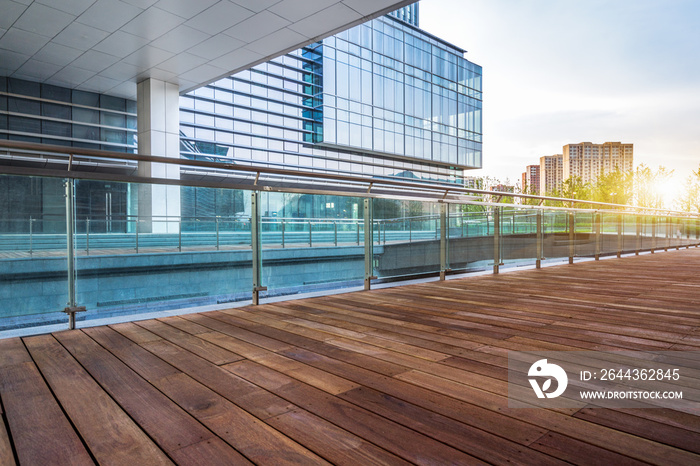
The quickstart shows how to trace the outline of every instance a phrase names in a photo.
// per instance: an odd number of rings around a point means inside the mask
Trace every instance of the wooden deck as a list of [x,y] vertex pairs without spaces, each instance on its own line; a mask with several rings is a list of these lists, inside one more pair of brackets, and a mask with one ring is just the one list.
[[508,350],[700,350],[700,250],[689,250],[428,283],[86,329],[0,341],[0,464],[129,464],[315,464],[550,464],[568,462],[588,464],[700,464],[700,417],[668,409],[515,409],[507,407],[506,373]]

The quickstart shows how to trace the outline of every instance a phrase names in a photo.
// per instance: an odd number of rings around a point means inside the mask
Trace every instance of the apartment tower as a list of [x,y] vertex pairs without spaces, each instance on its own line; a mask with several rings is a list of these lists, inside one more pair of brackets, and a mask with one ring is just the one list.
[[545,195],[555,190],[560,188],[563,182],[563,155],[559,154],[558,155],[548,156],[544,156],[540,158],[540,164],[539,168],[540,176],[540,184],[539,182],[540,195]]
[[530,165],[526,167],[526,171],[522,174],[521,187],[523,193],[532,194],[540,194],[540,165]]
[[618,169],[629,172],[633,167],[633,143],[608,142],[597,144],[589,142],[576,143],[563,146],[563,180],[573,177],[580,177],[583,183],[594,183],[600,176]]

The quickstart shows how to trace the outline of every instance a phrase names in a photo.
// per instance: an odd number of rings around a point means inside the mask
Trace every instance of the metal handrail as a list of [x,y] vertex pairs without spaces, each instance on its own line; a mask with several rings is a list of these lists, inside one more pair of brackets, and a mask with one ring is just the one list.
[[[285,191],[284,187],[259,183],[259,178],[261,174],[321,180],[332,182],[354,183],[366,186],[368,196],[371,190],[378,187],[412,189],[410,195],[420,198],[421,193],[442,194],[445,199],[449,194],[467,196],[476,194],[485,196],[508,197],[545,201],[561,202],[586,205],[679,215],[689,217],[700,217],[700,213],[681,212],[672,210],[567,198],[551,197],[535,195],[484,190],[438,184],[430,185],[422,183],[348,175],[342,175],[305,171],[300,171],[257,166],[249,166],[218,162],[186,159],[175,157],[156,156],[43,144],[31,143],[20,141],[0,140],[0,148],[11,149],[33,153],[52,155],[60,154],[68,156],[68,164],[65,176],[71,178],[73,165],[81,164],[75,157],[86,157],[94,159],[159,163],[202,168],[207,168],[232,172],[242,172],[256,175],[255,188],[270,191]],[[90,172],[91,178],[100,179],[100,172]],[[477,202],[481,205],[495,205],[501,206],[505,204]],[[347,195],[358,196],[357,192],[348,190]],[[5,166],[0,164],[0,173],[5,172]],[[476,203],[466,199],[462,202]],[[427,198],[423,200],[436,200],[433,198]],[[407,194],[399,191],[400,195]]]

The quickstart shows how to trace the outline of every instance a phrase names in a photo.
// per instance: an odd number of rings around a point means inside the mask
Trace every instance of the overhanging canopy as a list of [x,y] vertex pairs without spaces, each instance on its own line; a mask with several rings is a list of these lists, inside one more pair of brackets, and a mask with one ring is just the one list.
[[178,84],[183,93],[280,55],[413,2],[389,0],[75,0],[0,0],[0,75],[134,99],[136,95],[136,83],[144,79],[153,78]]

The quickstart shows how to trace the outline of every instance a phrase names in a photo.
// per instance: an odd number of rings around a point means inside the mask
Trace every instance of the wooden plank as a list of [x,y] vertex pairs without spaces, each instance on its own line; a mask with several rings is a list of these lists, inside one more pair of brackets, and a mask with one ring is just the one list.
[[127,465],[145,461],[150,464],[173,464],[170,460],[113,400],[101,388],[54,338],[48,335],[25,338],[25,343],[33,358],[52,390],[97,461],[104,464]]
[[527,445],[547,432],[537,426],[514,419],[510,419],[505,423],[502,415],[468,402],[463,401],[431,391],[415,385],[373,373],[363,367],[354,366],[334,359],[320,352],[315,354],[305,350],[299,349],[285,352],[289,357],[301,360],[332,373],[341,373],[363,385],[420,407],[482,430],[487,431],[522,445]]
[[227,443],[235,448],[253,462],[258,464],[274,458],[275,464],[282,465],[314,464],[321,465],[329,464],[323,459],[206,387],[183,373],[158,381],[156,387]]
[[230,316],[221,312],[213,312],[206,315],[190,315],[184,317],[212,329],[233,337],[238,340],[263,348],[269,351],[276,352],[288,349],[289,345],[281,342],[275,339],[266,337],[253,331],[243,329],[232,324],[235,320]]
[[[197,380],[211,388],[216,392],[245,409],[262,420],[296,409],[294,405],[227,371],[165,340],[155,342],[142,343],[143,348]],[[127,329],[120,328],[126,337],[130,336]]]
[[79,465],[93,464],[92,459],[46,384],[36,366],[32,361],[20,338],[0,340],[0,350],[2,365],[0,372],[0,392],[12,439],[20,464],[56,464]]
[[395,455],[384,450],[304,410],[296,410],[271,418],[267,421],[270,425],[289,435],[318,453],[332,463],[338,465],[359,465],[363,464],[382,465],[406,465],[411,464]]
[[119,332],[129,332],[130,339],[138,344],[147,342],[163,340],[162,338],[144,328],[137,325],[133,322],[126,322],[128,323],[113,324],[109,326]]
[[287,376],[250,361],[241,361],[223,366],[228,370],[281,396],[311,412],[399,456],[408,461],[418,464],[484,464],[476,458],[440,443],[352,404],[307,385],[296,382]]
[[169,342],[162,340],[158,342],[143,343],[145,348],[177,367],[229,400],[263,420],[281,432],[312,450],[335,464],[356,464],[370,459],[372,464],[400,464],[402,460],[397,457],[334,425],[303,410],[279,397],[204,360]]
[[[194,419],[180,407],[110,353],[81,331],[54,334],[61,343],[132,418],[176,463],[185,463],[192,458],[194,450],[199,457],[198,461],[216,463],[228,461],[232,464],[249,464],[250,462]],[[108,328],[85,329],[97,332]]]
[[631,458],[622,454],[616,453],[584,442],[576,439],[553,432],[549,432],[531,445],[532,448],[574,464],[587,464],[601,466],[607,466],[611,465],[622,466],[638,466],[650,464],[649,463]]
[[695,432],[686,429],[652,421],[618,411],[601,408],[586,408],[574,414],[577,418],[582,419],[651,440],[676,447],[685,450],[700,453],[700,436]]
[[180,316],[171,316],[167,317],[158,319],[158,321],[163,322],[169,325],[192,335],[197,335],[203,333],[209,332],[210,329],[186,319],[185,319]]
[[[326,373],[304,364],[285,357],[270,351],[248,345],[231,336],[209,331],[198,336],[208,341],[215,341],[224,348],[235,345],[240,355],[270,368],[291,376],[301,381],[332,394],[340,393],[357,387],[356,384],[344,378]],[[282,345],[284,349],[289,345]]]
[[10,367],[24,363],[32,363],[33,361],[20,339],[14,338],[7,339],[0,339],[0,353],[2,356],[0,359],[0,368]]
[[14,466],[16,463],[12,447],[11,441],[8,434],[5,424],[4,415],[0,420],[0,464],[10,466]]
[[553,458],[498,436],[470,426],[411,404],[397,398],[363,387],[344,393],[340,397],[360,406],[364,406],[376,413],[447,444],[455,448],[493,464],[500,464],[504,465],[515,464],[551,465],[562,463]]
[[[408,367],[386,362],[354,352],[345,350],[322,342],[286,331],[270,327],[260,325],[241,319],[237,319],[239,325],[246,327],[250,330],[254,330],[267,337],[276,339],[287,344],[287,349],[294,347],[305,348],[316,352],[321,347],[323,353],[358,366],[362,367],[391,376],[409,370]],[[216,316],[216,321],[220,318],[227,318],[232,317],[222,313],[220,316]],[[231,325],[224,322],[220,322],[226,325]]]
[[234,362],[243,359],[240,355],[236,354],[196,337],[176,328],[156,320],[150,320],[137,322],[138,325],[165,339],[174,343],[218,365]]
[[[277,464],[325,464],[326,462],[312,452],[283,435],[214,391],[183,373],[179,373],[153,381],[154,386],[188,413],[221,438],[255,463],[274,457]],[[97,341],[109,350],[115,351],[116,355],[123,356],[123,346],[137,346],[113,330],[105,328],[93,333]],[[127,367],[134,358],[128,357],[138,352],[134,350],[123,359]],[[150,342],[143,345],[158,345],[166,342]]]
[[416,371],[412,371],[396,377],[408,381],[444,394],[463,400],[477,400],[480,405],[489,409],[497,411],[511,417],[529,422],[555,432],[582,440],[588,443],[644,461],[663,463],[669,461],[684,464],[700,461],[700,456],[692,453],[657,443],[598,425],[583,421],[573,417],[552,410],[508,408],[505,396],[491,395],[458,383]]

